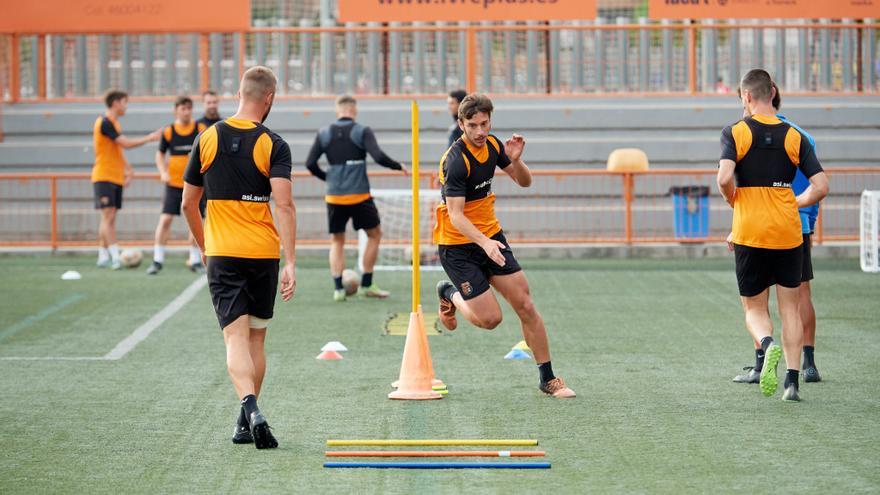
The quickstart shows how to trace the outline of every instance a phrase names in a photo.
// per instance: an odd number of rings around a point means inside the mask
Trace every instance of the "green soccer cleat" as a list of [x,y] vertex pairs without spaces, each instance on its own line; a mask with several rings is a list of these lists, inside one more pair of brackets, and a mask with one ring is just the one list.
[[783,395],[782,400],[789,402],[799,402],[800,400],[798,386],[793,384],[789,384],[785,389]]
[[390,292],[382,289],[377,286],[375,284],[365,287],[360,287],[358,291],[359,295],[366,297],[378,298],[382,299],[386,298],[390,296]]
[[739,375],[735,376],[732,381],[736,383],[759,383],[760,379],[760,371],[755,370],[755,368],[751,366],[747,366],[743,368],[744,373]]
[[119,260],[113,260],[111,264],[110,268],[115,271],[122,270],[123,266]]
[[110,268],[112,262],[108,259],[105,260],[97,261],[96,263],[96,267],[99,268]]
[[778,344],[772,343],[767,349],[765,353],[765,361],[760,376],[759,384],[763,395],[769,397],[775,393],[778,387],[777,367],[782,356],[782,349]]
[[346,299],[346,293],[344,289],[337,289],[339,290],[334,290],[333,296],[333,300],[336,302],[344,302]]

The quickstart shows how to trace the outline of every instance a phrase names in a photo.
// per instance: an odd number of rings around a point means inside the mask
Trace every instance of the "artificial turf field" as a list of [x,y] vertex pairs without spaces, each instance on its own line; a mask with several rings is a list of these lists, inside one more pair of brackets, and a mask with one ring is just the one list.
[[[278,303],[267,341],[269,368],[260,404],[281,444],[276,451],[261,451],[229,442],[238,406],[225,369],[223,341],[205,289],[120,360],[13,360],[9,357],[101,357],[171,301],[196,279],[173,257],[160,276],[148,278],[141,269],[116,272],[94,269],[92,256],[0,256],[0,376],[0,444],[0,493],[708,493],[878,493],[880,486],[880,378],[876,371],[880,345],[880,276],[860,273],[854,260],[815,261],[814,298],[818,316],[817,363],[824,382],[801,385],[802,403],[792,404],[761,396],[757,386],[731,383],[731,377],[754,358],[737,297],[732,259],[676,261],[640,260],[523,261],[535,299],[547,322],[555,371],[580,395],[565,402],[540,395],[534,363],[501,359],[521,339],[516,318],[505,304],[505,322],[491,333],[462,324],[454,334],[430,337],[436,372],[449,386],[450,394],[440,401],[398,402],[385,398],[399,369],[404,338],[380,335],[389,312],[408,312],[409,274],[379,273],[376,282],[394,293],[389,301],[355,300],[333,304],[324,260],[302,259],[294,302]],[[542,471],[473,470],[469,471],[333,470],[322,469],[327,438],[537,438],[553,467]],[[316,361],[321,345],[339,339],[350,349],[343,361]],[[425,311],[435,311],[433,287],[440,273],[424,274]],[[67,269],[80,270],[84,279],[63,283],[58,277]]]

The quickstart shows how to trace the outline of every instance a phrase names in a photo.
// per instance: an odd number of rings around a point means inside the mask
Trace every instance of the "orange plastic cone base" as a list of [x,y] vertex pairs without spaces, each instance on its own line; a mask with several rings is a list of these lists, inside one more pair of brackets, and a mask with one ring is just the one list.
[[418,312],[411,313],[403,355],[398,383],[398,390],[388,393],[388,398],[402,400],[417,400],[442,399],[443,395],[432,390],[431,356],[427,344],[427,337],[424,331],[423,321]]
[[315,359],[322,360],[339,360],[343,359],[342,355],[335,351],[324,351],[319,354]]

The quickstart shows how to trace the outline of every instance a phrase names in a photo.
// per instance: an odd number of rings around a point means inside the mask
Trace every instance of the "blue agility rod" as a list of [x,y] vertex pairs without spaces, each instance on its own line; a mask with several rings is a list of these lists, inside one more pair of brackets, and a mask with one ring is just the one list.
[[552,464],[539,462],[525,463],[509,463],[493,462],[489,463],[481,462],[459,462],[441,463],[419,462],[402,462],[398,463],[390,462],[383,463],[363,462],[328,462],[323,464],[325,468],[364,468],[387,469],[550,469]]

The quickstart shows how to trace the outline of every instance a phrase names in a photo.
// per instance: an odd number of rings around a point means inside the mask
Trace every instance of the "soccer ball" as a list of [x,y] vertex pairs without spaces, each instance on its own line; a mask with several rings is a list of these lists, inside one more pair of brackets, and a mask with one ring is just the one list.
[[134,268],[138,267],[141,263],[143,259],[143,254],[140,250],[134,249],[124,249],[120,254],[120,261],[123,266],[127,268]]
[[357,291],[360,284],[359,279],[359,275],[353,270],[349,269],[345,269],[342,274],[342,282],[347,296],[354,295]]

